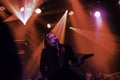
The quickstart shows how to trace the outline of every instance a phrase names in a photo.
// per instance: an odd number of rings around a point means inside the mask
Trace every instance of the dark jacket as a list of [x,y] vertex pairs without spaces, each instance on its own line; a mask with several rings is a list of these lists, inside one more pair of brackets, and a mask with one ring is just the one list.
[[69,68],[71,63],[77,63],[78,61],[77,57],[75,56],[71,47],[67,45],[59,44],[59,51],[56,47],[52,47],[48,44],[47,43],[45,39],[45,47],[42,51],[40,63],[40,69],[42,76],[47,77],[53,72],[58,69],[63,68]]

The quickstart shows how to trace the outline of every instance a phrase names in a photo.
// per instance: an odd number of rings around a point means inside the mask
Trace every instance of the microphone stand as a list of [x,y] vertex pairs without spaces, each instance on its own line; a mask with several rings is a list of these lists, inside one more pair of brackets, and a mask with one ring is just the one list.
[[59,58],[59,62],[61,67],[62,67],[62,65],[60,57],[60,53],[59,44],[58,39],[56,42],[57,54]]

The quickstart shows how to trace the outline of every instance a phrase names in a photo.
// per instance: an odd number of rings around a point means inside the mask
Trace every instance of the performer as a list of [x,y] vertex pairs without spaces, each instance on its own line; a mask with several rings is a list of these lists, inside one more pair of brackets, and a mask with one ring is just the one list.
[[59,40],[54,33],[48,33],[46,36],[44,41],[45,47],[42,51],[40,63],[40,71],[42,75],[43,79],[44,80],[49,77],[51,73],[59,69],[64,68],[70,68],[70,66],[74,64],[75,65],[80,66],[83,62],[85,57],[81,59],[81,60],[77,58],[72,49],[69,45],[67,45],[59,43]]

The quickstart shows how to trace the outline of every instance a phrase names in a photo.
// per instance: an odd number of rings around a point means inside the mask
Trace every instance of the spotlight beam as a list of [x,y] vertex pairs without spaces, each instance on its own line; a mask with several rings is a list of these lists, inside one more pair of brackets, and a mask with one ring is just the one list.
[[55,26],[52,31],[54,33],[56,33],[56,35],[59,39],[61,43],[64,43],[65,31],[66,24],[67,16],[68,11],[66,9],[66,12],[64,14]]

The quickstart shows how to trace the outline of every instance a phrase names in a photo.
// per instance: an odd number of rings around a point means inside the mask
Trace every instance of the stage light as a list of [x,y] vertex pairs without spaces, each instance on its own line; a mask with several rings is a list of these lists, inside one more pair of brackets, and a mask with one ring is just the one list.
[[42,13],[41,12],[41,9],[38,8],[34,11],[38,14]]
[[73,28],[71,27],[70,25],[69,29]]
[[0,11],[4,11],[5,9],[5,7],[4,6],[0,6]]
[[76,31],[78,29],[70,26],[69,29],[74,30],[72,31]]
[[20,8],[20,12],[22,12],[26,9],[23,7],[22,7]]
[[120,0],[118,2],[119,6],[120,4]]
[[95,17],[100,17],[100,12],[98,11],[97,10],[94,14]]
[[51,32],[55,33],[56,35],[59,39],[60,43],[64,43],[65,37],[66,28],[66,24],[68,12],[68,10],[66,10],[62,17],[60,19],[56,24],[52,30]]
[[51,28],[51,26],[48,22],[47,27],[47,28]]
[[[25,25],[26,25],[28,20],[29,20],[33,13],[34,11],[35,13],[35,8],[36,8],[38,4],[41,4],[41,0],[40,1],[40,3],[39,0],[26,0],[28,1],[24,0],[17,0],[14,2],[8,0],[4,2],[5,4],[5,6],[9,7],[11,9],[11,13],[12,13]],[[42,11],[38,10],[37,9],[37,13],[40,13]]]
[[70,10],[69,15],[73,15],[74,13],[75,12],[71,11]]
[[69,29],[72,29],[70,30],[74,29],[74,28],[70,26]]

